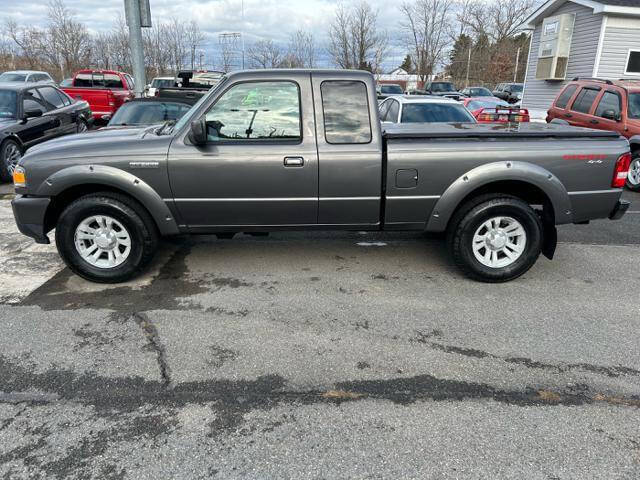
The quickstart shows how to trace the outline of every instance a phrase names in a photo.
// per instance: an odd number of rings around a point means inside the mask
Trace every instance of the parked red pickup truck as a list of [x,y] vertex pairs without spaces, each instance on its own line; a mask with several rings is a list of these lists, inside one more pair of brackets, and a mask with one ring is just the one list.
[[110,70],[94,70],[89,69],[76,72],[72,80],[72,86],[61,89],[73,98],[79,98],[88,102],[94,117],[95,121],[108,121],[122,104],[130,99],[134,98],[134,80],[129,74]]

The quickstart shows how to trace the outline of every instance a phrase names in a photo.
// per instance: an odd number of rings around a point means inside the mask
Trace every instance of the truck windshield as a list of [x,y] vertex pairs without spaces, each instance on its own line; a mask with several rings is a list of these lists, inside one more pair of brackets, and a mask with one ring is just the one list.
[[160,124],[169,120],[178,120],[190,109],[189,105],[176,102],[155,101],[151,102],[147,101],[134,101],[126,103],[120,107],[109,122],[108,126],[139,125],[147,125]]
[[0,120],[5,119],[10,119],[17,118],[17,99],[16,92],[11,90],[0,90]]
[[456,104],[422,103],[415,103],[413,104],[406,104],[403,106],[401,123],[476,123],[475,119],[464,106]]
[[153,88],[170,88],[174,86],[174,80],[172,79],[159,79],[157,78],[152,81],[151,86]]
[[433,92],[452,92],[456,91],[452,83],[448,82],[433,82],[430,89]]
[[635,119],[640,119],[640,93],[630,93],[628,99],[628,117]]
[[403,92],[402,88],[398,85],[382,85],[381,88],[381,93],[386,94],[403,94]]
[[7,72],[0,75],[0,82],[23,82],[27,79],[25,74],[19,74]]
[[511,86],[511,91],[517,93],[519,93],[523,91],[523,86],[519,84],[515,84]]

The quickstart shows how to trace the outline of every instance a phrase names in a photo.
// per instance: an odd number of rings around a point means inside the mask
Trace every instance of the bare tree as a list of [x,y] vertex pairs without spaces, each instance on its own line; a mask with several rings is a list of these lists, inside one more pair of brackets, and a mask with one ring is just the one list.
[[62,0],[51,0],[48,9],[48,23],[47,34],[42,38],[46,40],[40,47],[44,55],[52,65],[60,65],[62,76],[69,74],[87,63],[90,56],[92,43],[90,35],[85,25],[75,19],[74,15],[67,8]]
[[27,64],[30,70],[40,66],[42,63],[41,53],[39,47],[44,41],[40,39],[44,34],[41,30],[31,27],[20,27],[15,20],[9,18],[5,20],[4,29],[5,34],[18,48],[18,52],[22,58]]
[[205,40],[205,35],[200,29],[197,23],[193,19],[187,26],[184,31],[186,38],[185,38],[188,48],[190,57],[190,61],[191,69],[195,69],[196,61],[196,52],[203,44]]
[[298,30],[290,36],[287,56],[287,60],[290,64],[289,67],[294,68],[314,68],[315,64],[315,44],[313,36],[310,32],[306,32],[302,30]]
[[167,25],[167,43],[169,55],[169,64],[173,70],[178,71],[183,68],[185,58],[187,54],[188,47],[186,43],[185,26],[178,18],[173,18]]
[[343,3],[337,6],[335,16],[329,28],[330,41],[329,52],[335,65],[344,68],[366,69],[374,72],[378,71],[383,60],[388,50],[388,38],[386,32],[380,29],[377,23],[378,17],[378,12],[373,10],[366,1],[362,0],[348,9]]
[[401,26],[402,33],[408,47],[412,52],[412,56],[415,66],[415,70],[421,81],[426,81],[430,75],[434,74],[436,68],[443,60],[451,39],[451,28],[453,17],[453,0],[416,0],[411,2],[405,2],[400,7],[403,18]]
[[530,15],[536,4],[536,0],[491,0],[487,2],[470,1],[466,0],[466,10],[460,12],[459,19],[461,24],[465,25],[476,35],[480,35],[485,34],[492,41],[498,43],[521,32],[525,21]]
[[276,68],[280,66],[283,59],[281,49],[270,39],[268,40],[261,40],[254,43],[248,50],[247,54],[249,65],[253,68]]
[[143,29],[143,39],[144,43],[147,72],[150,77],[166,74],[169,70],[170,58],[168,35],[168,30],[167,26],[157,19],[152,20],[152,27]]

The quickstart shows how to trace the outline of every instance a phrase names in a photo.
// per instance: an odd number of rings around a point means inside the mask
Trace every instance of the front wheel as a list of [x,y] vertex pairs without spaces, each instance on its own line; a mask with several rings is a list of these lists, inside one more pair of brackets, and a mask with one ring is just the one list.
[[158,244],[158,234],[154,221],[142,206],[129,197],[109,192],[83,196],[70,204],[62,213],[56,227],[56,244],[60,255],[70,269],[75,273],[88,280],[101,283],[117,283],[126,281],[140,274],[152,259]]
[[19,144],[15,140],[7,139],[0,147],[0,179],[4,182],[12,182],[13,172],[19,161],[22,156],[22,151]]
[[626,184],[627,188],[633,191],[640,191],[640,152],[636,152],[638,153],[634,153],[629,169]]
[[515,197],[504,195],[490,195],[477,198],[461,208],[452,219],[448,234],[448,242],[454,262],[467,276],[476,280],[487,282],[505,282],[516,278],[528,271],[536,261],[541,252],[542,244],[542,224],[536,212],[525,202]]

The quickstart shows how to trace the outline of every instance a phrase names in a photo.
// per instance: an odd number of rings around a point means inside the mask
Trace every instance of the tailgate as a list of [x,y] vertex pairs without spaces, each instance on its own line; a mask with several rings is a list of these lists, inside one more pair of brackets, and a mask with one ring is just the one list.
[[63,88],[62,90],[73,98],[78,97],[88,102],[91,110],[95,114],[111,114],[115,106],[110,105],[109,96],[110,91],[106,89],[78,88],[72,87],[70,88]]

